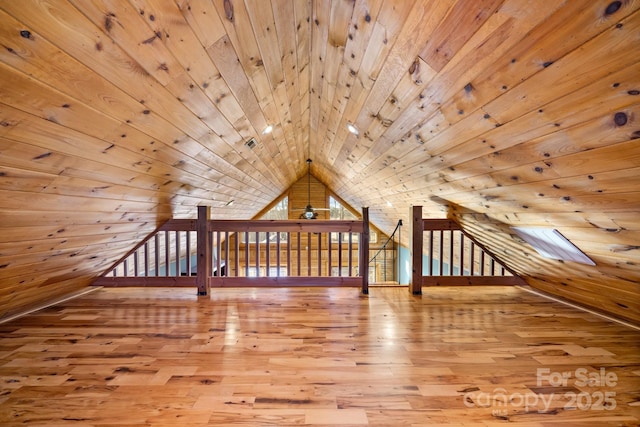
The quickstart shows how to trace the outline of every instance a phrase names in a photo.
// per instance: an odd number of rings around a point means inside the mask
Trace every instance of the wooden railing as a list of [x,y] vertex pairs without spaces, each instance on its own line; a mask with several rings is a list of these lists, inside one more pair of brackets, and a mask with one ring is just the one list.
[[422,206],[412,206],[411,246],[412,274],[410,289],[413,294],[421,294],[423,286],[484,285],[523,285],[524,281],[503,265],[499,263],[489,251],[465,233],[456,221],[445,219],[422,219]]
[[146,239],[126,254],[112,269],[96,280],[93,284],[103,286],[196,286],[196,266],[197,244],[196,220],[182,219],[173,219],[166,222]]
[[368,293],[368,273],[369,239],[368,208],[363,208],[363,220],[284,220],[280,221],[268,220],[243,221],[239,220],[210,220],[210,207],[198,207],[198,220],[170,220],[118,262],[112,270],[95,281],[93,285],[106,286],[197,286],[199,294],[206,295],[211,287],[302,286],[361,286],[363,293]]

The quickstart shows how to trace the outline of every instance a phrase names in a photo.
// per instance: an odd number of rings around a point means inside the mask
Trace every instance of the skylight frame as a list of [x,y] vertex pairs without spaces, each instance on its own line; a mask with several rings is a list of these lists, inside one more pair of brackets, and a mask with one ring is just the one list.
[[546,258],[579,263],[594,266],[597,264],[574,244],[565,237],[557,229],[541,227],[510,227],[514,232],[527,243],[535,249],[537,253]]

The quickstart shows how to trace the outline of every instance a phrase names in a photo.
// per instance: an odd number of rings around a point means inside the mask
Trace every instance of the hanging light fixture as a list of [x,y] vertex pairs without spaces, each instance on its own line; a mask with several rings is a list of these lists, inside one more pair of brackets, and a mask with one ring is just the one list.
[[300,215],[300,219],[316,219],[318,215],[317,211],[324,210],[328,211],[330,209],[324,208],[313,208],[310,199],[311,199],[310,166],[312,161],[309,157],[306,161],[308,165],[307,177],[308,197],[307,206],[303,209],[293,209],[296,210],[301,210],[304,212]]
[[302,214],[305,219],[315,219],[317,218],[317,214],[313,209],[311,205],[310,199],[311,195],[310,178],[310,167],[312,160],[309,158],[308,160],[307,158],[308,170],[307,176],[308,180],[308,203],[303,214]]

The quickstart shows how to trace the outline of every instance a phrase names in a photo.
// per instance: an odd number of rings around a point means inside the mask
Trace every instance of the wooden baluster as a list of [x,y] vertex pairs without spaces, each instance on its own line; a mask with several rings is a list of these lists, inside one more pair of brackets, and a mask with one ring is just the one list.
[[281,257],[280,253],[281,249],[281,238],[279,230],[276,234],[276,276],[280,278]]
[[311,271],[312,259],[312,249],[311,234],[309,231],[307,234],[307,276],[311,276],[312,275]]
[[260,245],[259,232],[255,231],[255,238],[256,242],[255,247],[255,261],[256,277],[261,277],[260,270]]
[[234,257],[234,262],[235,276],[237,277],[241,275],[240,272],[239,260],[240,258],[240,245],[241,233],[236,231],[236,235],[234,249],[235,252]]
[[225,241],[224,239],[225,247],[224,245],[225,251],[225,257],[224,261],[225,263],[224,272],[224,276],[230,276],[229,269],[231,268],[229,264],[229,256],[230,252],[229,243],[229,232],[225,230]]
[[219,231],[211,231],[211,245],[210,256],[212,269],[211,272],[211,276],[217,275],[217,264],[218,254],[216,245],[219,241]]
[[177,277],[181,276],[181,243],[180,232],[176,230],[175,235],[175,251],[176,269],[175,276]]
[[301,274],[301,233],[297,231],[297,275],[300,276]]
[[454,234],[453,230],[450,230],[449,235],[449,268],[448,270],[449,276],[453,276],[454,256]]
[[191,276],[191,272],[192,268],[191,263],[191,233],[190,231],[186,231],[186,274],[187,276]]
[[318,256],[317,263],[317,276],[322,276],[322,267],[321,269],[322,261],[322,241],[323,233],[319,233],[317,234],[318,238],[318,247],[317,252]]
[[139,258],[139,252],[137,251],[135,251],[133,255],[134,257],[134,276],[137,277],[139,276],[139,261],[138,256]]
[[168,231],[164,231],[165,251],[165,277],[169,277],[171,276],[170,269],[170,264],[171,260],[170,255],[170,236]]
[[352,243],[352,234],[350,231],[348,234],[348,272],[347,276],[351,277],[352,275],[352,267],[353,269],[352,262],[352,248],[353,250]]
[[328,258],[327,262],[328,264],[327,272],[327,276],[330,277],[332,276],[332,254],[333,246],[332,237],[334,234],[330,232],[329,234],[328,232]]
[[459,269],[460,269],[459,273],[460,277],[465,275],[464,262],[464,234],[460,231],[458,231],[460,246],[459,251],[460,265]]
[[428,263],[427,267],[428,267],[427,275],[431,276],[434,275],[433,269],[434,255],[434,234],[433,230],[429,230],[429,244]]
[[150,262],[149,255],[149,243],[145,242],[143,249],[144,261],[144,276],[147,277],[149,276],[149,260]]
[[154,276],[158,277],[159,275],[159,243],[160,239],[158,233],[156,233],[154,237],[154,264],[155,272]]
[[440,236],[439,249],[439,270],[438,274],[439,276],[443,276],[444,275],[443,270],[444,272],[444,237],[444,231],[440,229],[439,238]]
[[216,231],[216,252],[215,256],[216,260],[216,273],[215,275],[219,277],[222,276],[222,258],[221,260],[222,246],[221,235],[222,235],[220,231]]
[[264,234],[266,234],[266,247],[265,254],[266,272],[266,276],[269,277],[270,275],[270,232],[268,231]]
[[245,261],[245,277],[249,277],[249,259],[250,245],[249,232],[245,231],[244,236],[245,234],[245,247],[244,251]]
[[471,241],[470,244],[470,275],[472,276],[474,275],[475,265],[475,256],[474,252],[475,248],[475,245],[473,241]]
[[339,232],[338,235],[338,276],[341,277],[342,275],[342,232]]
[[287,232],[287,252],[286,256],[287,262],[287,276],[291,276],[291,247],[292,243],[291,238],[291,232]]

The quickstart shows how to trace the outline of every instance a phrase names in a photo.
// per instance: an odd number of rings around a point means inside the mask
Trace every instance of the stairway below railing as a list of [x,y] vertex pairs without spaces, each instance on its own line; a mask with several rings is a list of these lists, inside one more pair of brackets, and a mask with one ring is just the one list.
[[369,260],[369,280],[370,284],[398,284],[400,275],[399,270],[399,248],[401,247],[400,232],[403,220],[399,220],[394,230],[385,242]]

